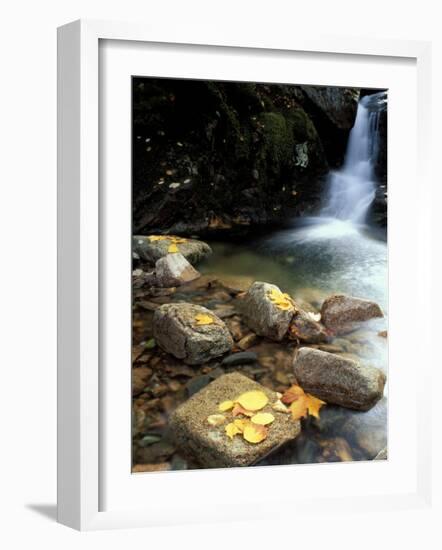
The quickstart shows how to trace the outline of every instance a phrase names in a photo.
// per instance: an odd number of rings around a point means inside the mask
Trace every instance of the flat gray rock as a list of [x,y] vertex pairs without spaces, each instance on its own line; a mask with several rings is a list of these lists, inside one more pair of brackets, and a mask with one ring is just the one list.
[[[284,444],[296,438],[300,432],[300,422],[292,419],[291,415],[273,410],[272,405],[278,398],[276,393],[237,372],[220,376],[177,408],[170,418],[170,426],[175,439],[178,445],[185,454],[190,456],[204,467],[235,467],[251,465],[264,458]],[[274,422],[268,426],[268,437],[260,443],[255,444],[245,441],[241,435],[235,435],[232,440],[225,434],[225,426],[234,419],[231,412],[220,413],[225,416],[226,421],[217,426],[210,425],[207,420],[209,415],[219,414],[218,407],[221,402],[229,400],[234,400],[243,393],[255,390],[262,390],[267,396],[270,402],[259,412],[271,412],[275,418]]]
[[171,253],[164,256],[158,260],[155,265],[156,284],[161,287],[172,287],[181,285],[196,279],[200,277],[200,273],[191,265],[181,253]]
[[[172,303],[163,305],[156,310],[153,317],[153,335],[157,343],[162,349],[189,364],[195,365],[202,364],[231,350],[233,344],[233,340],[224,322],[211,311],[201,306],[187,303]],[[212,322],[200,324],[200,320],[208,319]]]
[[280,289],[275,285],[264,282],[255,282],[249,289],[245,296],[241,305],[241,309],[244,321],[249,328],[259,335],[276,341],[280,341],[286,336],[295,308],[293,306],[286,310],[280,309],[270,298],[272,291],[281,293]]
[[332,295],[325,300],[321,309],[321,321],[324,326],[336,334],[344,334],[358,328],[361,322],[367,321],[373,318],[383,317],[383,313],[380,307],[377,303],[371,301],[345,295]]
[[365,411],[370,409],[382,398],[386,379],[385,374],[379,369],[373,367],[362,365],[350,359],[343,358],[327,352],[309,348],[301,348],[296,355],[294,363],[294,374],[300,386],[307,392],[312,394],[328,403],[334,404],[353,409]]
[[132,237],[132,252],[139,256],[140,260],[153,265],[161,258],[169,254],[171,245],[175,244],[177,248],[177,252],[181,253],[193,266],[212,253],[210,246],[205,242],[194,239],[187,239],[170,235],[154,235],[146,236],[136,235]]

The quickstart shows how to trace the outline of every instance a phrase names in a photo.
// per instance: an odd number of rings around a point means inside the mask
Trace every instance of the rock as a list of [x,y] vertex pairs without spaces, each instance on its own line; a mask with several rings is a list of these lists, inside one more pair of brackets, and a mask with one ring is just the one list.
[[256,334],[263,336],[276,341],[281,341],[287,333],[295,309],[294,306],[286,310],[281,309],[271,301],[269,296],[272,291],[280,293],[280,289],[275,285],[263,282],[255,282],[250,288],[246,294],[241,305],[244,321]]
[[290,339],[297,339],[306,343],[318,343],[326,341],[329,337],[324,327],[313,318],[313,314],[304,311],[297,308],[290,323],[288,334]]
[[388,413],[387,400],[384,396],[372,409],[366,412],[352,411],[347,411],[347,416],[345,421],[340,430],[344,437],[350,441],[353,447],[359,447],[363,454],[364,459],[373,459],[387,446],[388,432]]
[[386,379],[384,373],[379,369],[359,364],[355,361],[347,359],[319,350],[308,348],[301,348],[296,355],[294,363],[294,374],[299,384],[303,389],[326,402],[353,409],[365,411],[370,409],[382,398]]
[[253,346],[259,341],[259,337],[255,334],[254,333],[250,333],[241,339],[237,344],[238,347],[243,350],[247,350],[249,348]]
[[223,359],[222,364],[225,367],[229,367],[249,364],[253,364],[258,362],[258,357],[256,353],[250,352],[239,352],[228,356]]
[[187,382],[185,386],[189,396],[190,397],[205,387],[211,382],[213,378],[208,374],[197,376],[192,378]]
[[342,88],[327,86],[315,86],[309,85],[307,86],[300,86],[306,95],[337,128],[342,129],[351,130],[355,120],[359,95],[353,88]]
[[384,317],[380,307],[377,303],[367,300],[344,295],[332,295],[325,300],[321,309],[321,320],[325,327],[337,334],[343,334],[357,328],[361,322],[367,321],[373,318]]
[[182,254],[187,261],[194,265],[212,253],[211,248],[205,242],[194,239],[183,239],[168,235],[160,236],[159,240],[151,240],[157,236],[146,236],[136,235],[132,237],[132,249],[140,258],[143,261],[153,265],[158,260],[168,255],[169,246],[173,244],[175,238],[178,240],[176,245],[180,254]]
[[374,460],[387,460],[388,458],[388,451],[387,447],[385,447],[375,456]]
[[167,462],[161,462],[163,463],[151,464],[135,464],[132,468],[132,473],[154,472],[163,471],[167,471],[171,469],[171,464]]
[[[224,322],[212,312],[204,307],[188,303],[172,303],[163,305],[155,311],[153,318],[153,335],[158,345],[165,351],[188,364],[195,365],[204,363],[229,351],[233,345],[233,340]],[[203,320],[207,319],[212,322],[200,325],[197,316],[202,316]]]
[[253,283],[254,279],[248,276],[234,275],[229,275],[226,274],[218,276],[218,279],[221,285],[231,292],[236,293],[244,292],[248,290]]
[[140,269],[133,270],[133,279],[132,277],[133,288],[135,289],[143,287],[145,285],[152,285],[156,283],[156,276],[154,271],[150,272],[146,272]]
[[[276,393],[240,374],[235,372],[221,376],[177,408],[171,417],[170,424],[171,430],[178,445],[186,455],[191,457],[204,467],[234,467],[251,465],[262,459],[286,443],[296,438],[300,432],[300,422],[292,420],[291,415],[274,411],[271,406],[277,399]],[[266,412],[271,412],[276,419],[269,428],[267,439],[257,444],[248,443],[239,435],[235,435],[232,440],[225,434],[225,425],[217,426],[211,426],[207,421],[207,416],[218,413],[218,406],[220,402],[234,399],[240,394],[254,390],[260,390],[268,396],[269,402],[261,411]],[[231,412],[225,412],[226,419],[233,419]]]
[[157,260],[155,266],[156,280],[156,284],[161,287],[173,287],[181,285],[196,279],[200,276],[199,272],[191,265],[181,253],[175,253],[169,254]]
[[132,394],[135,395],[142,393],[148,382],[152,374],[152,370],[147,367],[141,367],[132,369]]

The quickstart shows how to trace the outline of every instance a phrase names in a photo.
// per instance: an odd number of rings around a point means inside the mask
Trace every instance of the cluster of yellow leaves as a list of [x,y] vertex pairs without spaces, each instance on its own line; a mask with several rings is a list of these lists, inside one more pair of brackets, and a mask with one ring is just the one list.
[[280,309],[286,311],[294,309],[294,304],[292,298],[288,294],[284,293],[277,289],[272,289],[267,293],[268,297],[272,303],[276,305]]
[[214,323],[214,318],[210,315],[202,313],[200,313],[195,316],[196,325],[200,325],[200,326],[212,324]]
[[307,416],[307,414],[311,415],[319,419],[319,412],[321,408],[325,403],[325,402],[314,396],[305,392],[299,385],[293,385],[283,394],[280,401],[284,405],[289,405],[293,420],[299,420],[299,419]]
[[178,244],[181,244],[187,242],[187,239],[180,237],[168,235],[152,235],[147,238],[152,242],[167,240],[171,242],[168,248],[168,253],[175,253],[179,252]]

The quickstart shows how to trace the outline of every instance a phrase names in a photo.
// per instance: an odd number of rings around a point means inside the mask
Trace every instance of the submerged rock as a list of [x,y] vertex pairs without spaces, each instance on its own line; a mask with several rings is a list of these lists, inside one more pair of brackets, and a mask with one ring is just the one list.
[[201,364],[230,351],[233,345],[233,340],[224,322],[212,312],[204,307],[187,303],[172,303],[163,305],[155,311],[153,319],[153,334],[157,343],[162,349],[189,364]]
[[327,352],[309,348],[301,348],[296,355],[294,365],[294,373],[298,382],[304,390],[329,403],[336,404],[348,408],[365,411],[370,409],[382,398],[386,379],[385,374],[379,369],[373,367],[362,365],[350,359],[343,358]]
[[[270,407],[277,399],[277,393],[236,372],[221,376],[207,386],[178,407],[170,419],[170,427],[177,443],[185,455],[191,457],[204,467],[234,467],[251,465],[262,459],[286,443],[296,438],[300,432],[300,422],[292,420],[291,416],[274,410]],[[226,418],[225,423],[215,426],[209,424],[207,418],[211,415],[218,413],[218,407],[221,402],[234,399],[244,392],[257,390],[264,392],[268,398],[268,403],[261,412],[271,412],[275,418],[268,430],[267,438],[257,444],[249,443],[240,435],[236,435],[231,439],[225,434],[225,426],[234,419],[230,411],[223,413]]]
[[175,253],[169,254],[157,260],[155,266],[156,280],[156,284],[161,287],[171,287],[178,286],[196,279],[200,277],[200,273],[191,265],[181,253]]
[[383,317],[383,313],[380,307],[377,303],[371,301],[345,295],[332,295],[325,300],[321,309],[321,320],[325,327],[337,334],[344,334],[358,328],[360,323],[375,318]]
[[242,305],[242,312],[245,323],[257,334],[271,339],[277,341],[281,341],[287,333],[295,309],[294,305],[290,305],[287,309],[282,309],[272,301],[270,297],[273,292],[281,294],[280,289],[275,285],[263,282],[255,282],[250,288],[244,298]]
[[194,239],[186,239],[169,235],[164,235],[160,236],[154,235],[147,236],[135,235],[132,239],[132,251],[139,256],[140,260],[151,264],[155,264],[157,260],[170,254],[170,247],[174,245],[178,249],[174,251],[182,254],[187,261],[194,265],[212,253],[210,246],[205,242]]
[[258,362],[258,355],[253,352],[239,352],[228,356],[223,359],[222,364],[225,367],[229,367],[249,364],[253,364]]

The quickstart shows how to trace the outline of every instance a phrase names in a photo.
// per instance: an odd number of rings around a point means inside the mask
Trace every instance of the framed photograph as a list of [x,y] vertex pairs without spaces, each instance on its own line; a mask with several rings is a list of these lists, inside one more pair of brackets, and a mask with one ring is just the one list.
[[418,341],[408,346],[410,318],[431,324],[431,237],[428,221],[431,188],[427,168],[428,122],[431,108],[427,93],[431,47],[427,43],[335,38],[309,40],[298,35],[272,43],[233,36],[169,35],[142,26],[81,20],[59,28],[58,89],[59,277],[58,521],[81,530],[256,518],[301,513],[332,503],[337,510],[426,506],[430,497],[429,434],[423,382],[429,376],[431,327],[425,326]]

